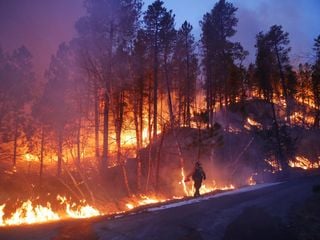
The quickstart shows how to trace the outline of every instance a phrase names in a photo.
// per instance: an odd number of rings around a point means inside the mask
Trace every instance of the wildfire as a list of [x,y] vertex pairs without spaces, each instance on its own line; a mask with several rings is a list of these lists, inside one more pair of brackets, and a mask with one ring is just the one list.
[[4,219],[4,209],[6,206],[6,204],[1,205],[0,208],[0,226],[12,225],[31,224],[36,223],[40,223],[57,220],[61,219],[61,217],[51,209],[50,203],[47,203],[47,206],[43,206],[39,205],[33,206],[31,200],[27,200],[27,201],[22,203],[21,207],[18,208],[15,212],[11,214],[11,217],[7,218]]
[[[233,184],[222,186],[217,186],[215,182],[216,181],[212,181],[212,184],[208,183],[204,184],[203,183],[200,189],[200,194],[204,194],[219,190],[224,190],[222,191],[228,190],[232,190],[236,188],[232,185]],[[193,196],[194,194],[194,187],[192,183],[190,184],[185,184],[185,190],[186,196]]]
[[57,199],[61,201],[60,204],[65,206],[65,212],[63,213],[57,212],[53,210],[49,201],[46,206],[38,205],[34,205],[30,199],[22,203],[20,207],[13,212],[9,217],[5,217],[5,211],[6,204],[0,205],[0,226],[18,225],[27,224],[42,223],[47,222],[54,221],[66,218],[87,218],[97,216],[102,214],[96,209],[82,201],[80,205],[73,203],[68,202],[66,197],[62,197],[58,195]]
[[282,171],[281,165],[279,163],[276,159],[265,159],[265,162],[269,164],[272,170],[272,173],[274,173],[278,171]]
[[247,181],[247,184],[251,186],[254,185],[256,185],[256,181],[254,180],[254,176],[258,175],[256,174],[258,173],[255,173],[249,177]]
[[78,206],[78,205],[74,203],[70,204],[70,202],[68,202],[66,197],[63,197],[59,195],[58,194],[57,199],[61,201],[62,206],[64,203],[66,207],[66,209],[65,209],[68,216],[72,218],[88,218],[101,215],[101,214],[98,210],[87,204],[86,204],[85,200],[82,200],[81,203],[83,205]]
[[262,129],[262,124],[259,123],[251,118],[248,117],[247,120],[246,124],[244,126],[247,130],[251,130],[251,126],[253,126],[259,129]]
[[38,161],[38,157],[30,153],[26,153],[24,156],[24,159],[28,162],[37,162]]
[[312,162],[308,159],[302,156],[296,156],[295,161],[290,160],[289,162],[289,166],[291,167],[295,167],[305,169],[303,170],[319,168],[320,166],[320,161],[314,162]]
[[126,204],[127,209],[131,210],[137,207],[151,204],[163,202],[170,200],[165,198],[156,196],[139,195],[137,196],[133,196],[130,200],[130,202]]

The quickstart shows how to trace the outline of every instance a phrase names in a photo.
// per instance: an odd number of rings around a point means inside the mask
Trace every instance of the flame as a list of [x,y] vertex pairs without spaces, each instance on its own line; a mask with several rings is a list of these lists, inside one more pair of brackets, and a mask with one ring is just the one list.
[[265,163],[266,162],[271,166],[272,170],[271,172],[274,173],[278,171],[282,171],[282,169],[277,160],[275,159],[265,159]]
[[[203,183],[199,191],[200,191],[200,194],[204,194],[212,192],[219,190],[225,191],[227,190],[231,190],[235,189],[234,185],[230,184],[230,185],[221,186],[217,186],[214,180],[213,179],[212,184],[208,183]],[[184,191],[185,189],[186,196],[193,196],[195,191],[192,180],[191,183],[187,184],[184,185],[186,185]]]
[[247,184],[251,186],[254,185],[256,185],[256,181],[254,180],[254,176],[258,175],[256,174],[258,173],[255,173],[249,177],[247,181]]
[[301,156],[296,156],[295,161],[290,160],[289,162],[289,166],[291,167],[295,167],[304,169],[305,170],[319,168],[320,166],[320,161],[315,162],[311,162],[310,160],[305,157]]
[[50,203],[47,203],[47,207],[39,205],[33,206],[31,200],[27,200],[27,201],[22,203],[21,207],[19,207],[13,214],[12,213],[10,218],[4,219],[4,209],[6,205],[4,204],[0,206],[0,224],[1,226],[12,225],[31,224],[36,223],[41,223],[50,221],[59,220],[60,216],[51,209]]
[[97,216],[102,214],[98,210],[89,205],[85,203],[85,200],[81,201],[81,205],[77,205],[74,203],[71,204],[68,202],[66,197],[62,197],[58,195],[57,199],[61,201],[61,205],[65,205],[65,214],[60,214],[56,212],[51,208],[51,205],[48,201],[46,206],[38,205],[34,205],[30,199],[22,203],[20,207],[15,210],[9,217],[5,218],[5,214],[4,210],[7,204],[0,205],[0,226],[18,225],[27,224],[42,223],[46,222],[55,221],[66,218],[87,218]]
[[186,179],[184,171],[184,169],[185,168],[181,167],[181,175],[182,179],[180,183],[182,183],[184,193],[188,196],[189,196],[189,194],[186,184]]
[[87,204],[86,204],[85,200],[80,201],[83,205],[78,206],[77,204],[68,202],[66,197],[63,197],[59,195],[57,197],[57,200],[61,200],[60,201],[62,205],[65,204],[66,208],[67,209],[65,209],[68,216],[72,218],[88,218],[101,215],[101,214],[98,210]]
[[247,120],[246,124],[244,126],[247,130],[251,130],[252,125],[253,126],[259,129],[262,129],[262,124],[259,123],[251,118],[248,117]]
[[39,161],[37,156],[34,155],[30,153],[26,153],[25,155],[24,153],[24,159],[28,162],[35,162]]
[[148,205],[151,204],[164,202],[170,200],[165,198],[156,196],[139,195],[137,196],[132,196],[129,203],[126,203],[126,208],[130,210],[140,206]]

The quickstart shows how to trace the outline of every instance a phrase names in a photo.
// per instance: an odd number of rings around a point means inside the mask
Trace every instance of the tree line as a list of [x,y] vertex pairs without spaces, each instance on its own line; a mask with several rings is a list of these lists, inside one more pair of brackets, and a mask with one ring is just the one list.
[[[76,35],[69,43],[61,43],[57,51],[52,57],[43,81],[36,79],[33,70],[31,53],[24,46],[9,53],[0,50],[0,83],[1,109],[0,113],[1,135],[1,161],[12,162],[13,166],[28,153],[32,153],[40,161],[40,177],[43,173],[43,164],[50,159],[57,163],[57,176],[61,174],[67,154],[78,168],[86,157],[92,159],[102,173],[110,165],[121,165],[126,180],[125,162],[127,157],[125,149],[124,135],[130,133],[135,140],[134,150],[138,156],[140,149],[147,143],[157,142],[158,134],[166,128],[192,127],[195,115],[205,116],[207,128],[215,127],[215,111],[225,111],[227,125],[227,108],[233,104],[253,96],[265,100],[272,110],[277,149],[277,157],[281,163],[285,160],[281,139],[281,127],[292,125],[291,118],[294,105],[298,100],[311,103],[314,116],[312,127],[319,128],[320,122],[320,35],[314,42],[315,61],[311,63],[302,63],[296,68],[290,64],[290,45],[289,34],[279,25],[271,26],[268,31],[256,33],[256,62],[247,66],[243,63],[249,53],[242,47],[241,43],[232,41],[232,37],[236,34],[237,18],[237,8],[228,1],[220,0],[202,17],[200,41],[196,41],[192,31],[194,27],[186,21],[176,29],[174,12],[166,8],[163,1],[156,0],[142,13],[142,0],[84,0],[86,14],[75,23]],[[275,110],[276,100],[282,100],[285,104],[285,117],[280,119]],[[204,102],[197,102],[197,95],[204,93]],[[141,163],[138,157],[138,174],[141,175]]]

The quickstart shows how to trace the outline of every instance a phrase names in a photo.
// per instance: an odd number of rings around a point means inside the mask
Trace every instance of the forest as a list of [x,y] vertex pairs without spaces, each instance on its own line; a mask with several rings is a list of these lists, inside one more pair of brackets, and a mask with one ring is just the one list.
[[[228,189],[270,180],[285,178],[306,171],[320,171],[320,36],[315,35],[312,60],[293,65],[290,59],[290,36],[281,25],[270,26],[268,30],[256,33],[254,58],[254,62],[247,64],[248,51],[233,38],[237,31],[237,7],[225,0],[219,0],[200,20],[201,37],[197,40],[193,32],[193,27],[187,20],[180,26],[176,25],[174,12],[166,8],[163,1],[156,0],[142,12],[143,0],[84,0],[86,14],[75,23],[76,35],[71,41],[61,43],[56,53],[52,57],[44,76],[36,78],[32,54],[24,45],[11,52],[0,49],[0,194],[1,212],[0,225],[20,224],[9,215],[23,202],[43,205],[48,202],[56,209],[55,201],[72,206],[71,201],[89,208],[88,215],[78,215],[83,217],[127,210],[142,204],[193,195],[192,184],[183,181],[196,162],[201,162],[208,176],[202,193],[220,189]],[[20,213],[21,222],[28,222],[27,217]],[[45,219],[56,219],[60,216],[50,215]]]

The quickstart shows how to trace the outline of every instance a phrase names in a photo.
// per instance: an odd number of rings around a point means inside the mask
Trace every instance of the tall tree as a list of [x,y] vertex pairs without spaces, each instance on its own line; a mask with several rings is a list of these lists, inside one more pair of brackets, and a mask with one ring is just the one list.
[[162,46],[161,38],[165,29],[163,27],[163,23],[167,19],[168,13],[166,9],[163,5],[163,1],[157,0],[150,5],[149,5],[147,10],[144,14],[145,31],[148,47],[149,56],[152,58],[153,70],[153,137],[155,140],[157,135],[158,119],[158,99],[159,77],[160,55],[161,54]]
[[[267,36],[271,50],[275,56],[276,60],[276,65],[278,70],[278,74],[280,81],[282,89],[282,93],[284,97],[286,104],[286,115],[287,121],[290,125],[290,109],[291,103],[293,99],[288,99],[293,92],[295,87],[295,78],[292,77],[292,73],[291,68],[289,64],[289,53],[291,49],[288,45],[290,44],[289,38],[289,34],[283,31],[282,26],[276,25],[272,25],[267,35]],[[286,71],[287,73],[287,81],[286,81]],[[292,91],[290,91],[289,86],[290,87]],[[292,93],[290,95],[289,91]]]
[[[115,79],[115,73],[114,69],[115,65],[115,55],[118,48],[131,49],[139,22],[140,9],[142,4],[140,0],[112,0],[108,1],[86,0],[85,4],[87,12],[87,16],[79,20],[77,26],[78,32],[81,38],[86,40],[85,49],[89,56],[90,63],[94,65],[90,68],[93,79],[99,78],[102,83],[104,93],[103,102],[104,100],[103,107],[104,105],[103,114],[104,118],[103,123],[103,147],[101,165],[101,170],[105,169],[108,164],[108,151],[110,100],[110,86]],[[92,46],[94,49],[92,52]]]
[[315,107],[316,107],[314,122],[314,127],[320,128],[320,34],[315,40],[314,46],[313,50],[314,49],[316,55],[316,59],[315,63],[313,67],[312,78],[312,90],[314,98]]
[[57,156],[58,156],[57,163],[57,175],[60,176],[62,171],[63,157],[63,149],[65,141],[67,137],[68,130],[72,128],[73,124],[77,118],[76,116],[77,110],[74,105],[70,94],[74,88],[74,83],[71,77],[70,60],[70,49],[68,45],[62,42],[55,56],[52,56],[49,68],[46,73],[46,76],[48,80],[43,93],[42,99],[40,100],[43,107],[39,109],[45,109],[45,112],[41,112],[46,116],[44,119],[52,132],[54,133]]
[[209,13],[205,14],[201,23],[202,31],[201,39],[203,51],[203,62],[205,73],[205,83],[207,107],[209,118],[209,125],[212,126],[213,122],[213,113],[216,103],[219,102],[221,108],[223,105],[227,106],[230,97],[227,89],[233,87],[228,84],[228,79],[230,79],[235,60],[239,56],[236,51],[241,45],[238,43],[231,42],[230,38],[234,36],[236,32],[235,28],[237,24],[238,20],[235,16],[237,9],[233,4],[224,0],[220,0]]
[[35,77],[33,72],[32,59],[32,55],[26,47],[22,46],[11,53],[13,54],[6,54],[0,51],[0,97],[1,101],[0,108],[1,108],[0,121],[2,133],[2,140],[5,142],[11,142],[13,145],[12,149],[13,151],[11,159],[13,160],[13,166],[16,166],[19,149],[19,139],[24,136],[25,132],[24,132],[27,116],[26,106],[33,98],[33,92],[35,81]]
[[196,47],[194,37],[192,33],[192,25],[186,21],[185,21],[180,28],[177,33],[177,40],[175,48],[174,58],[176,85],[177,90],[178,88],[179,113],[179,124],[182,120],[183,125],[190,127],[191,117],[191,108],[195,100],[196,90],[196,83],[198,71],[198,61],[197,56],[195,52]]
[[[273,123],[271,134],[267,138],[273,139],[274,147],[271,149],[275,149],[274,154],[279,164],[286,174],[288,167],[288,163],[289,157],[293,154],[289,154],[290,150],[289,145],[293,142],[286,130],[286,125],[280,126],[275,108],[274,95],[277,91],[279,84],[279,73],[281,77],[281,86],[285,88],[287,98],[288,100],[289,91],[284,78],[284,70],[282,67],[287,60],[287,55],[288,51],[280,44],[275,46],[275,39],[282,38],[278,36],[279,32],[279,28],[272,28],[269,32],[265,34],[261,32],[256,37],[257,42],[256,43],[257,52],[256,57],[256,72],[258,85],[261,90],[266,101],[270,104],[272,113]],[[287,72],[292,71],[287,64]],[[291,95],[295,94],[293,86]],[[289,116],[287,110],[287,117]]]

